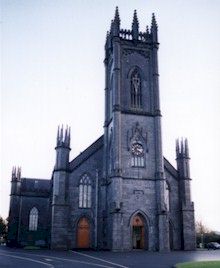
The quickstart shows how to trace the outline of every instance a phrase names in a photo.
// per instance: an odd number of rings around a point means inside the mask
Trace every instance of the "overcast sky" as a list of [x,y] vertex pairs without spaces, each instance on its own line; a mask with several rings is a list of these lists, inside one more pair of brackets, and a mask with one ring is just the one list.
[[1,0],[2,12],[1,24],[2,28],[1,59],[1,136],[0,215],[8,217],[11,171],[13,165],[22,166],[22,177],[50,179],[55,159],[55,146],[57,126],[62,123],[72,126],[71,159],[82,151],[103,133],[104,109],[104,45],[106,33],[114,14],[115,6],[119,6],[122,28],[131,29],[133,10],[137,10],[141,30],[145,30],[151,19],[151,13],[155,12],[159,27],[159,39],[160,45],[159,56],[160,90],[162,113],[163,149],[165,157],[175,166],[175,138],[180,137],[188,137],[191,159],[192,198],[195,203],[196,217],[211,229],[220,230],[220,178],[219,174],[220,156],[220,37],[220,0],[214,0],[179,0],[112,1],[92,0],[88,1],[66,0],[62,1],[54,0]]

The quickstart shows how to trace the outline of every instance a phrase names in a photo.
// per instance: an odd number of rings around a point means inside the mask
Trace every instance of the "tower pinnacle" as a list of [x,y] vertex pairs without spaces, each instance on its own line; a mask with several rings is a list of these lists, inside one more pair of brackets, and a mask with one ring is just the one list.
[[120,19],[118,6],[116,6],[115,13],[114,21],[120,25]]
[[70,148],[70,127],[66,126],[65,132],[64,134],[63,124],[62,127],[58,126],[57,137],[57,147],[61,146]]
[[112,32],[113,36],[119,36],[120,28],[120,19],[118,7],[116,6],[115,14],[114,19],[112,22],[111,29],[112,27]]
[[152,15],[151,27],[151,31],[153,42],[157,42],[156,43],[158,42],[157,31],[158,28],[155,16],[154,12]]
[[138,40],[139,28],[139,24],[137,16],[137,12],[135,9],[134,12],[132,26],[132,36],[134,40]]
[[157,28],[158,27],[157,24],[154,12],[152,15],[151,28]]
[[11,176],[12,181],[20,181],[21,179],[21,167],[17,167],[13,166],[12,171],[12,178]]

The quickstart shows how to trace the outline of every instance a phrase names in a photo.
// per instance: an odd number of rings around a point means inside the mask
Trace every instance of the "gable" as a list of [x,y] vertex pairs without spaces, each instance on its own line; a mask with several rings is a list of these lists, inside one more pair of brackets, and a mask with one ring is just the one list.
[[72,171],[82,164],[84,162],[99,150],[103,147],[104,140],[103,135],[99,138],[93,143],[88,147],[74,159],[69,163],[69,167],[70,171]]
[[164,167],[165,171],[169,173],[170,175],[176,179],[177,179],[178,175],[177,171],[169,161],[164,157]]

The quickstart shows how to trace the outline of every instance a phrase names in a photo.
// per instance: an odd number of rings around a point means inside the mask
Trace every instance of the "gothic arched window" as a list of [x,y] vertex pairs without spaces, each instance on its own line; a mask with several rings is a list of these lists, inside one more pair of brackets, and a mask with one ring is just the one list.
[[131,163],[132,167],[144,167],[144,156],[136,156],[132,155]]
[[90,208],[91,206],[91,199],[92,189],[91,180],[87,174],[86,174],[80,179],[79,188],[79,207],[82,208]]
[[137,69],[135,69],[131,75],[130,80],[130,86],[131,102],[131,106],[134,108],[140,108],[142,106],[141,93],[141,77]]
[[35,207],[33,207],[30,212],[29,217],[29,230],[32,231],[36,231],[38,226],[38,213],[39,215],[37,208]]
[[168,212],[170,209],[170,192],[168,183],[166,181],[165,186],[165,202],[167,209]]

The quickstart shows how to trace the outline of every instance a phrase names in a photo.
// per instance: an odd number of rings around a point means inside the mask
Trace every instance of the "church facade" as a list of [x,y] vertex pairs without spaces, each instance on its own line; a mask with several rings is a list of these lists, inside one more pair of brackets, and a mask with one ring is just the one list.
[[25,246],[29,245],[42,246],[47,246],[53,249],[87,248],[112,250],[117,251],[137,249],[143,249],[151,251],[188,250],[195,249],[194,205],[191,199],[190,188],[189,153],[187,139],[176,141],[176,154],[177,168],[173,167],[163,155],[162,149],[161,126],[161,115],[159,95],[158,52],[158,29],[154,14],[152,18],[151,27],[144,32],[140,32],[136,11],[135,10],[131,30],[121,29],[118,8],[111,24],[111,28],[107,35],[105,47],[105,111],[104,134],[73,160],[69,161],[70,145],[70,128],[58,128],[56,147],[56,162],[50,180],[33,179],[21,177],[20,169],[13,168],[12,174],[10,202],[8,244]]

